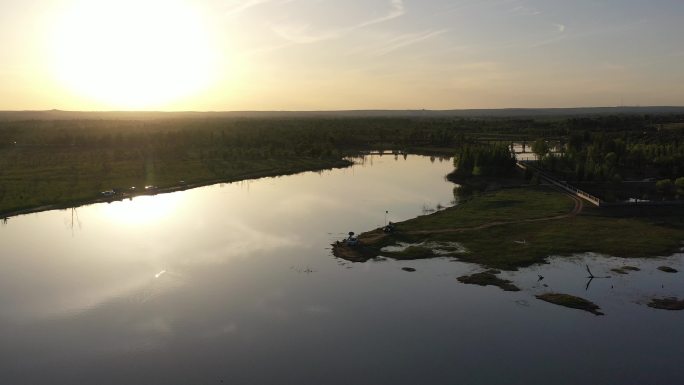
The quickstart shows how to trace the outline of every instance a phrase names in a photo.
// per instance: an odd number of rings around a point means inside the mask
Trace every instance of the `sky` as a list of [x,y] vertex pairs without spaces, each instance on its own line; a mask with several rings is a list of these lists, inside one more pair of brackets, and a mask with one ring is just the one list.
[[206,111],[261,110],[438,109],[608,106],[627,105],[684,105],[684,0],[196,0],[0,0],[0,110],[185,110]]

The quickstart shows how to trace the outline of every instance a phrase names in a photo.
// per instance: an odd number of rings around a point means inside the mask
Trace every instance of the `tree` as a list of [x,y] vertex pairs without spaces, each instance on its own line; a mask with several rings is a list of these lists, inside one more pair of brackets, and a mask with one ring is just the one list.
[[536,158],[540,160],[549,153],[549,149],[548,145],[545,140],[541,139],[537,139],[532,145],[531,150],[532,148],[532,152],[538,157]]
[[464,146],[460,153],[455,157],[454,162],[456,169],[454,174],[464,177],[468,177],[473,175],[480,176],[501,176],[509,174],[515,168],[515,158],[507,146],[502,144],[495,145],[475,146]]
[[469,146],[465,146],[461,152],[454,159],[454,165],[456,168],[455,173],[460,176],[465,177],[471,177],[475,163],[474,157],[471,151]]
[[669,179],[664,179],[656,182],[656,189],[665,196],[671,196],[674,191],[674,183]]
[[680,177],[675,180],[675,186],[677,194],[681,197],[684,197],[684,177]]

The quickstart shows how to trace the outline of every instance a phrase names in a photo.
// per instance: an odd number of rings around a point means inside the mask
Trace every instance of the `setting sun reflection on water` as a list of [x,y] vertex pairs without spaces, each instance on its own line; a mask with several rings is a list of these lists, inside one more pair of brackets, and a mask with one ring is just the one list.
[[185,195],[180,194],[163,194],[154,196],[141,196],[131,199],[100,206],[97,206],[101,211],[103,217],[120,224],[128,226],[147,225],[166,219],[171,216],[182,203]]

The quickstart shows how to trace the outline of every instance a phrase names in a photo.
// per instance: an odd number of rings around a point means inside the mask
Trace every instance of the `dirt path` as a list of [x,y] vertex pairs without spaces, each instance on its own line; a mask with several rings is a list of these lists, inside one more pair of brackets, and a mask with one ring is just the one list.
[[489,222],[481,225],[469,227],[451,228],[435,230],[420,230],[404,232],[406,234],[433,234],[456,233],[468,231],[480,230],[498,226],[523,223],[529,223],[549,221],[574,217],[582,212],[584,205],[582,199],[574,195],[567,193],[563,193],[575,202],[573,210],[566,214],[547,217],[527,219],[508,221],[499,221]]

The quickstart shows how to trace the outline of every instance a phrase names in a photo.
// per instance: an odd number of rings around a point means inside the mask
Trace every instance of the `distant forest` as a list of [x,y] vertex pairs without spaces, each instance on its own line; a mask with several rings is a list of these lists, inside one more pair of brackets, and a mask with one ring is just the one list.
[[[199,183],[287,173],[340,166],[343,158],[369,150],[384,150],[453,155],[466,146],[474,149],[484,144],[509,144],[513,141],[542,139],[560,142],[567,149],[561,157],[544,157],[544,166],[570,179],[586,181],[612,180],[653,175],[674,180],[684,175],[684,115],[654,114],[569,117],[511,118],[415,117],[338,117],[216,118],[205,114],[198,118],[81,120],[0,120],[0,213],[40,205],[75,202],[91,199],[104,190],[152,185],[163,187],[186,183]],[[498,173],[497,169],[480,168],[470,172]],[[497,152],[488,155],[503,162],[509,162]]]

